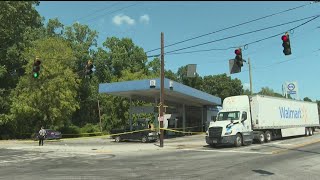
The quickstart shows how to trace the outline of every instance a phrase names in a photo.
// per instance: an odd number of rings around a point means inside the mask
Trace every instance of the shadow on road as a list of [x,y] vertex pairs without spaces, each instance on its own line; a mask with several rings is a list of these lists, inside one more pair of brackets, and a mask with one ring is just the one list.
[[251,170],[254,172],[260,174],[264,176],[267,176],[274,175],[274,173],[268,171],[262,170]]

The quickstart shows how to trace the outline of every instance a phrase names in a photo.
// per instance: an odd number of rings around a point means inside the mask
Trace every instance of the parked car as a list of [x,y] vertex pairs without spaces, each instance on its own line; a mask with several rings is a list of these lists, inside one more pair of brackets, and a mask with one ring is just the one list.
[[[62,136],[61,132],[49,129],[44,129],[46,130],[46,134],[47,134],[45,138],[46,140],[61,139],[62,137]],[[37,132],[34,137],[34,140],[39,140],[39,133]]]
[[[114,134],[110,137],[114,139],[115,139],[116,142],[119,142],[125,140],[138,140],[144,143],[148,142],[157,141],[159,136],[157,132],[155,130],[151,130],[139,131],[141,130],[148,129],[148,119],[139,119],[136,126],[133,126],[132,131],[130,131],[130,127],[127,127],[123,129],[115,129],[111,130],[111,134]],[[123,133],[125,134],[120,134]]]

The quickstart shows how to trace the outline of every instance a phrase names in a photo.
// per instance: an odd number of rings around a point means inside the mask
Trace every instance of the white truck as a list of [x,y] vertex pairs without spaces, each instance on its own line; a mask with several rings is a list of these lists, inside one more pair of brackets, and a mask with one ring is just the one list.
[[217,144],[233,144],[238,147],[242,145],[249,145],[255,140],[261,143],[284,137],[303,135],[312,136],[316,127],[319,127],[319,118],[317,104],[312,102],[308,102],[274,97],[259,95],[250,96],[245,95],[235,96],[224,98],[222,110],[217,115],[216,121],[210,123],[208,130],[206,132],[206,143],[213,147]]

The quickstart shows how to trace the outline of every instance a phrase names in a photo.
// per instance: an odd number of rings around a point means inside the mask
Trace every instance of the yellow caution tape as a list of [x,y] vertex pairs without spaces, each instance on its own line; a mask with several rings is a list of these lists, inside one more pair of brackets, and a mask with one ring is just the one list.
[[[139,130],[126,132],[113,134],[105,134],[102,132],[85,133],[73,134],[60,134],[63,136],[73,136],[90,135],[96,135],[100,134],[100,136],[115,136],[119,135],[130,134],[138,132],[149,131],[156,131],[163,130],[175,132],[187,134],[205,134],[205,132],[194,132],[180,131],[176,129],[184,129],[182,128],[170,128],[172,129],[164,128],[151,128],[153,129],[147,128],[149,129],[145,129]],[[186,127],[185,129],[195,128],[200,126],[196,126],[194,127]],[[23,134],[35,134],[33,133],[20,133]]]
[[205,134],[205,132],[192,132],[180,131],[172,129],[160,128],[161,129],[169,131],[182,133],[189,134]]

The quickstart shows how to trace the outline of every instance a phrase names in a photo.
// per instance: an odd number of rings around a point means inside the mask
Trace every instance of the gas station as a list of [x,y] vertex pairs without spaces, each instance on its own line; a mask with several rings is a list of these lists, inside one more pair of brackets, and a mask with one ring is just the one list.
[[[173,128],[182,130],[183,131],[189,131],[204,132],[208,124],[211,120],[215,119],[222,101],[220,98],[201,91],[166,78],[164,78],[164,104],[166,108],[163,121],[164,127],[169,129]],[[99,84],[99,93],[102,93],[127,98],[130,100],[129,123],[132,128],[132,114],[149,113],[153,114],[154,120],[153,122],[156,127],[158,124],[158,118],[159,114],[157,110],[157,107],[159,103],[160,93],[160,78],[153,79],[149,79],[129,81]],[[152,106],[140,106],[132,107],[132,100],[140,100],[148,103],[152,103]]]

